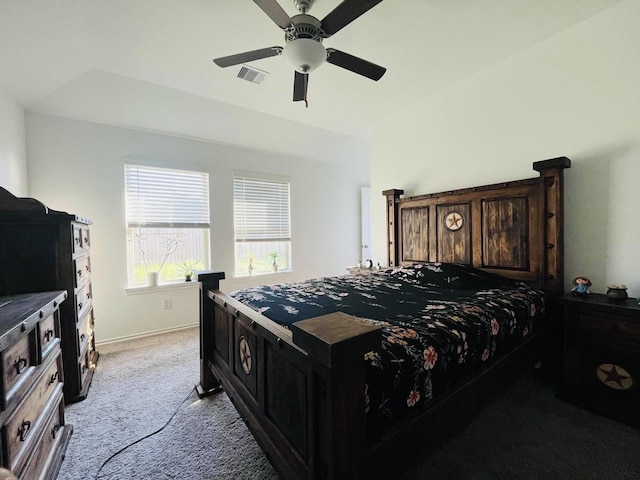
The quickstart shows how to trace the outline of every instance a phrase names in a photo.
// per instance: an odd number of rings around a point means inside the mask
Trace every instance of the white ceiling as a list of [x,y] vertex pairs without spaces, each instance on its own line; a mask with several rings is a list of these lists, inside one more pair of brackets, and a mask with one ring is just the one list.
[[[260,86],[235,77],[239,67],[220,68],[212,63],[213,58],[284,43],[282,31],[250,0],[0,0],[0,85],[27,110],[98,122],[217,140],[221,129],[243,129],[243,137],[264,137],[287,136],[281,129],[291,127],[297,132],[316,127],[351,136],[362,136],[379,117],[407,106],[554,35],[616,4],[617,0],[385,0],[323,43],[386,67],[387,72],[378,83],[327,63],[310,75],[308,95],[309,108],[292,100],[293,72],[280,56],[253,62],[249,65],[270,73]],[[340,0],[317,0],[310,13],[321,20]],[[290,16],[297,13],[291,0],[278,0]],[[254,117],[253,124],[229,127],[229,119],[242,121]],[[262,114],[252,116],[245,108]]]

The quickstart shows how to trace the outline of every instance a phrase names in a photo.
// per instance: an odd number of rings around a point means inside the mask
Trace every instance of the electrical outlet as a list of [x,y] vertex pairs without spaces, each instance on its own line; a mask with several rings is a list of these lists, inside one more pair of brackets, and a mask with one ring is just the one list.
[[171,309],[172,307],[172,298],[164,298],[163,301],[163,308],[166,309]]

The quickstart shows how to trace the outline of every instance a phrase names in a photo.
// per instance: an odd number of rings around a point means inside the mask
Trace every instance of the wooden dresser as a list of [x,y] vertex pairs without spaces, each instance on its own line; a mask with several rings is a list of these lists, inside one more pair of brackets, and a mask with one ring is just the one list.
[[79,216],[49,209],[37,200],[26,198],[18,198],[0,187],[0,288],[0,295],[7,295],[57,290],[66,290],[70,298],[60,306],[61,339],[64,370],[64,395],[66,404],[85,399],[90,386],[98,355],[95,348],[93,299],[91,276],[90,245],[90,221]]
[[559,397],[600,414],[640,428],[640,307],[635,299],[615,301],[602,294],[591,294],[586,297],[567,296],[562,298],[564,310],[564,377],[558,392]]
[[66,290],[0,297],[0,348],[2,379],[0,398],[1,465],[23,479],[55,479],[60,466],[73,428],[64,422],[63,377],[60,334],[59,306],[67,296]]

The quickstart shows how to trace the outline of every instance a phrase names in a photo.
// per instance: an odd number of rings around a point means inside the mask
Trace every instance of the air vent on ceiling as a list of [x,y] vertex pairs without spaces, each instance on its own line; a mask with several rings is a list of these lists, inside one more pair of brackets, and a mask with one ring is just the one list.
[[242,65],[237,75],[237,77],[254,83],[259,84],[264,81],[269,72],[266,72],[249,67],[245,65]]

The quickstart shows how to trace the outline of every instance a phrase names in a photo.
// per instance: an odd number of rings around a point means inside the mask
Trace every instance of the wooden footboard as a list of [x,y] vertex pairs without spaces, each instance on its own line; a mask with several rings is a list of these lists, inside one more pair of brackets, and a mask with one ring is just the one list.
[[365,452],[364,369],[363,355],[381,344],[380,328],[362,320],[339,313],[297,322],[290,331],[273,323],[219,291],[218,283],[224,273],[198,275],[201,283],[201,383],[198,389],[201,395],[212,393],[222,386],[274,466],[284,479],[322,479],[361,478]]

